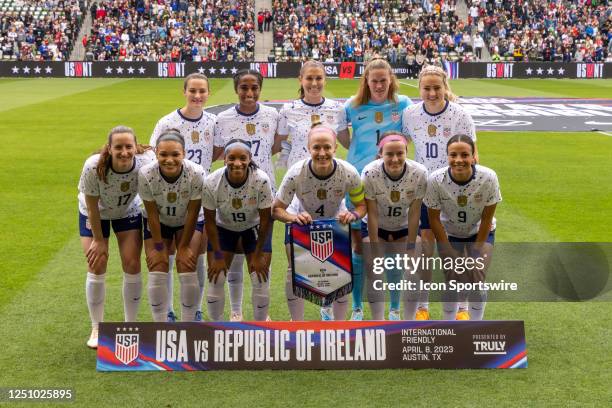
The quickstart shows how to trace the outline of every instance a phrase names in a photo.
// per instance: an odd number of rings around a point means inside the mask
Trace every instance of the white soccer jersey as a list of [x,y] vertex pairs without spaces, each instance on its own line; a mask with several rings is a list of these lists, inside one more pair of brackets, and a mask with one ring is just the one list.
[[422,199],[426,193],[427,185],[427,170],[423,165],[407,159],[403,174],[396,180],[391,179],[384,169],[383,160],[379,159],[365,166],[362,175],[362,179],[364,186],[365,198],[376,201],[378,213],[378,223],[380,228],[390,231],[397,231],[408,227],[408,211],[411,204],[415,199]]
[[272,194],[269,177],[260,169],[254,170],[250,169],[247,179],[241,186],[232,186],[226,175],[226,166],[215,171],[205,179],[202,197],[202,206],[208,210],[216,210],[216,224],[226,229],[237,232],[249,229],[259,224],[259,210],[272,207]]
[[140,168],[154,160],[156,155],[149,150],[142,154],[135,155],[134,165],[130,171],[123,173],[118,173],[109,168],[107,175],[107,183],[99,179],[96,170],[100,155],[96,154],[86,159],[80,179],[78,189],[79,212],[84,215],[88,215],[85,197],[86,195],[99,197],[99,208],[101,219],[110,220],[136,216],[141,212],[140,207],[141,201],[138,195],[138,173]]
[[284,177],[276,197],[285,204],[291,203],[294,196],[298,198],[300,209],[309,213],[313,219],[334,218],[340,210],[344,209],[343,202],[345,195],[356,190],[362,190],[362,184],[357,170],[347,162],[336,158],[334,162],[335,169],[331,175],[323,179],[316,177],[312,171],[310,159],[303,160],[295,164],[289,169]]
[[463,134],[471,137],[476,143],[475,125],[471,117],[458,103],[448,102],[445,108],[439,114],[430,114],[425,110],[424,103],[420,102],[405,109],[403,113],[403,132],[410,137],[415,147],[415,161],[424,165],[430,173],[448,165],[446,149],[448,140],[454,135]]
[[252,161],[268,175],[272,184],[273,191],[275,187],[275,179],[274,170],[272,162],[272,148],[277,129],[278,119],[278,113],[276,109],[259,103],[257,110],[252,114],[247,115],[240,112],[237,106],[232,107],[218,114],[214,137],[214,146],[223,148],[230,139],[239,138],[251,142]]
[[209,172],[211,167],[213,152],[213,142],[216,119],[216,115],[203,111],[199,119],[194,120],[187,118],[181,114],[179,108],[160,119],[156,125],[151,136],[150,145],[155,147],[158,137],[165,131],[173,128],[179,130],[185,141],[185,150],[186,158],[202,166],[205,171]]
[[[459,238],[467,238],[478,233],[481,218],[484,207],[498,203],[502,200],[497,175],[492,169],[475,164],[473,177],[467,183],[459,184],[451,178],[449,167],[442,168],[429,175],[427,192],[424,201],[425,205],[430,208],[441,210],[440,219],[448,235]],[[496,222],[494,217],[491,228],[492,232],[496,226]]]
[[[159,213],[160,222],[171,227],[178,227],[184,225],[187,212],[187,208],[190,201],[201,199],[203,181],[205,173],[201,166],[185,159],[183,163],[182,173],[176,181],[172,183],[167,182],[162,175],[159,168],[159,163],[156,161],[141,168],[139,175],[139,183],[138,190],[142,200],[155,202]],[[142,213],[146,217],[146,213]]]
[[309,104],[300,99],[289,103],[285,103],[279,114],[278,128],[277,133],[280,135],[288,135],[291,142],[291,151],[288,159],[288,163],[296,163],[299,161],[310,157],[308,150],[308,134],[311,128],[313,122],[321,122],[338,131],[338,123],[342,114],[344,109],[344,104],[333,99],[325,99],[319,104]]

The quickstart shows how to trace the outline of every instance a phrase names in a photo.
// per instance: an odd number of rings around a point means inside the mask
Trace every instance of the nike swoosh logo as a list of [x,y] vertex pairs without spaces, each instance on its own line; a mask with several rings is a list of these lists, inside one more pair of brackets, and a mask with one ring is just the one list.
[[356,119],[360,120],[363,120],[367,118],[367,116],[361,116]]
[[160,304],[151,304],[152,307],[156,307],[161,305],[163,303],[158,303]]
[[138,301],[142,298],[139,297],[137,298],[133,298],[133,301]]
[[218,302],[218,300],[214,300],[216,301],[207,301],[208,304],[213,304]]
[[260,309],[267,307],[268,307],[268,304],[261,306],[258,305],[257,308]]
[[231,279],[233,280],[229,280],[226,282],[231,283],[235,282],[238,280],[236,279]]

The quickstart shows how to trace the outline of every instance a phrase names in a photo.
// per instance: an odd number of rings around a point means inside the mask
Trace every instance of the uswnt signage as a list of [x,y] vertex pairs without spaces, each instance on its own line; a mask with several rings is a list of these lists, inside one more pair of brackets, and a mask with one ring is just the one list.
[[182,371],[215,370],[315,369],[464,368],[527,368],[527,355],[523,321],[349,321],[327,322],[309,322],[133,323],[101,323],[97,361],[97,371]]
[[350,233],[347,225],[343,225],[334,220],[315,220],[312,224],[301,226],[295,223],[290,225],[291,258],[293,274],[293,292],[298,296],[320,305],[329,305],[336,299],[345,295],[352,290],[352,273]]

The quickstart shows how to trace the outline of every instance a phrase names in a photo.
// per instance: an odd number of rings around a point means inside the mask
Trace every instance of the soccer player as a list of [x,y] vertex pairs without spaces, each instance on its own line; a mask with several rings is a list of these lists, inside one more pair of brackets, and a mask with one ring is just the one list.
[[269,177],[252,162],[251,144],[241,139],[231,139],[226,145],[224,151],[225,166],[217,170],[205,179],[204,183],[202,203],[207,221],[205,225],[209,238],[209,270],[208,274],[209,282],[207,295],[208,313],[212,321],[222,321],[225,300],[224,283],[226,279],[227,265],[230,265],[240,242],[248,263],[252,286],[252,299],[254,320],[263,321],[268,319],[271,251],[271,218],[272,192]]
[[[340,119],[338,127],[338,139],[345,147],[349,147],[347,161],[356,167],[359,172],[369,163],[376,159],[378,151],[378,143],[384,133],[388,131],[402,132],[402,111],[412,103],[408,97],[396,94],[399,88],[397,79],[387,61],[381,58],[375,58],[366,65],[357,94],[349,99],[345,104],[345,116]],[[353,311],[350,320],[363,320],[362,296],[363,278],[363,262],[361,252],[361,226],[359,222],[351,226],[352,241],[354,246],[352,255],[353,269]],[[350,121],[352,128],[352,137],[350,137],[347,128]]]
[[[335,130],[324,125],[316,125],[308,134],[308,146],[311,157],[294,164],[286,173],[273,204],[273,214],[274,218],[287,224],[295,222],[301,225],[305,225],[317,219],[336,218],[342,223],[346,224],[360,220],[366,213],[363,188],[359,175],[354,167],[345,161],[335,158],[337,146]],[[287,270],[286,293],[292,321],[304,320],[304,300],[294,295],[292,287],[292,270],[290,265]],[[333,316],[338,320],[343,320],[347,310],[348,303],[346,296],[333,303]],[[295,196],[298,201],[300,211],[296,214],[287,212],[287,208]],[[347,193],[350,198],[355,210],[347,210],[344,204],[344,197]],[[286,235],[286,244],[289,242]]]
[[[150,145],[155,146],[158,138],[163,132],[169,129],[177,129],[185,140],[186,158],[201,166],[208,173],[212,162],[214,129],[216,119],[215,115],[204,111],[204,107],[210,95],[209,79],[204,75],[199,73],[192,73],[186,77],[183,83],[183,94],[185,98],[185,105],[181,108],[174,110],[159,120],[156,125],[151,136]],[[204,275],[205,267],[206,236],[203,232],[196,270],[200,289],[200,306],[204,290],[205,279]],[[174,264],[175,248],[170,248],[168,280],[168,321],[175,321],[176,319],[173,307],[173,281],[172,272]]]
[[[420,215],[420,207],[427,188],[427,171],[424,166],[406,158],[407,152],[407,141],[404,135],[394,132],[384,134],[379,144],[379,153],[381,158],[365,166],[362,176],[368,213],[362,222],[362,236],[365,242],[407,242],[410,248],[415,247]],[[368,297],[371,308],[373,320],[384,320],[385,303],[384,298],[380,301],[382,293],[376,293],[368,281]],[[390,300],[389,320],[400,320],[400,291],[391,291]],[[401,278],[401,270],[387,271],[387,281],[398,283]]]
[[[280,139],[276,138],[278,115],[276,109],[258,103],[264,79],[258,71],[244,69],[237,72],[233,78],[234,89],[240,103],[220,113],[217,118],[214,140],[215,151],[214,155],[215,159],[222,154],[224,147],[230,139],[237,138],[250,142],[251,146],[252,160],[257,166],[267,174],[270,180],[272,191],[275,192],[275,177],[272,156],[280,147]],[[242,321],[243,271],[244,255],[238,253],[234,257],[229,269],[227,278],[230,295],[231,311],[231,321]]]
[[[489,168],[475,164],[475,146],[472,137],[459,134],[450,138],[446,147],[448,166],[435,171],[429,175],[427,192],[424,201],[428,209],[430,225],[443,256],[449,254],[454,257],[481,257],[488,261],[494,244],[496,223],[494,216],[496,206],[502,199],[496,173]],[[451,271],[445,271],[447,282],[452,279],[471,282],[484,282],[487,262],[484,268],[471,270],[461,274]],[[469,298],[469,311],[471,320],[482,320],[486,301],[486,292],[478,292]],[[445,320],[456,320],[457,302],[447,298],[443,303],[443,316]]]
[[[476,135],[474,123],[470,115],[458,104],[454,102],[457,98],[452,92],[447,76],[443,69],[436,66],[430,65],[423,68],[420,73],[418,79],[419,90],[422,101],[404,110],[403,115],[403,132],[410,137],[415,147],[415,161],[424,165],[430,173],[448,165],[444,147],[451,136],[457,134],[464,134],[476,141]],[[429,320],[428,301],[428,292],[424,291],[420,294],[418,303],[409,300],[405,301],[406,318],[411,319],[415,316],[416,320]],[[425,256],[433,255],[435,237],[429,225],[426,206],[422,205],[421,209],[420,232]],[[469,315],[465,308],[460,309],[457,316],[458,321],[469,319]],[[423,269],[420,273],[423,280],[430,281],[432,271]],[[478,153],[475,149],[474,158],[478,161]]]
[[98,345],[98,324],[103,321],[105,294],[105,280],[108,256],[108,242],[111,224],[116,236],[123,269],[123,296],[125,321],[135,321],[141,297],[142,287],[140,256],[142,248],[142,220],[140,208],[141,201],[137,194],[138,188],[138,171],[144,165],[154,160],[153,152],[149,147],[138,144],[133,129],[123,126],[117,126],[110,131],[107,142],[99,152],[86,160],[79,182],[79,225],[82,248],[87,259],[88,267],[86,282],[86,298],[93,329],[86,346],[96,349]]
[[157,138],[156,151],[157,161],[143,167],[139,173],[139,193],[143,201],[146,212],[144,234],[145,251],[149,270],[148,290],[154,321],[167,321],[168,295],[169,247],[176,246],[176,262],[180,285],[181,313],[181,321],[192,321],[202,319],[198,312],[199,288],[196,267],[203,226],[197,221],[200,209],[203,180],[205,173],[201,166],[185,159],[185,140],[177,129],[168,129]]

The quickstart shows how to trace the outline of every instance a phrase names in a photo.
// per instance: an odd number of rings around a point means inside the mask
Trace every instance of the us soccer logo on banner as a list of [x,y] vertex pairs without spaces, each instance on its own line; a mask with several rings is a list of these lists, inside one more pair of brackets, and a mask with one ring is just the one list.
[[139,334],[131,333],[116,333],[115,350],[115,357],[124,364],[127,365],[133,361],[137,359],[139,352]]
[[333,230],[329,229],[319,230],[315,229],[310,232],[311,253],[313,257],[317,259],[322,262],[325,262],[333,253]]

